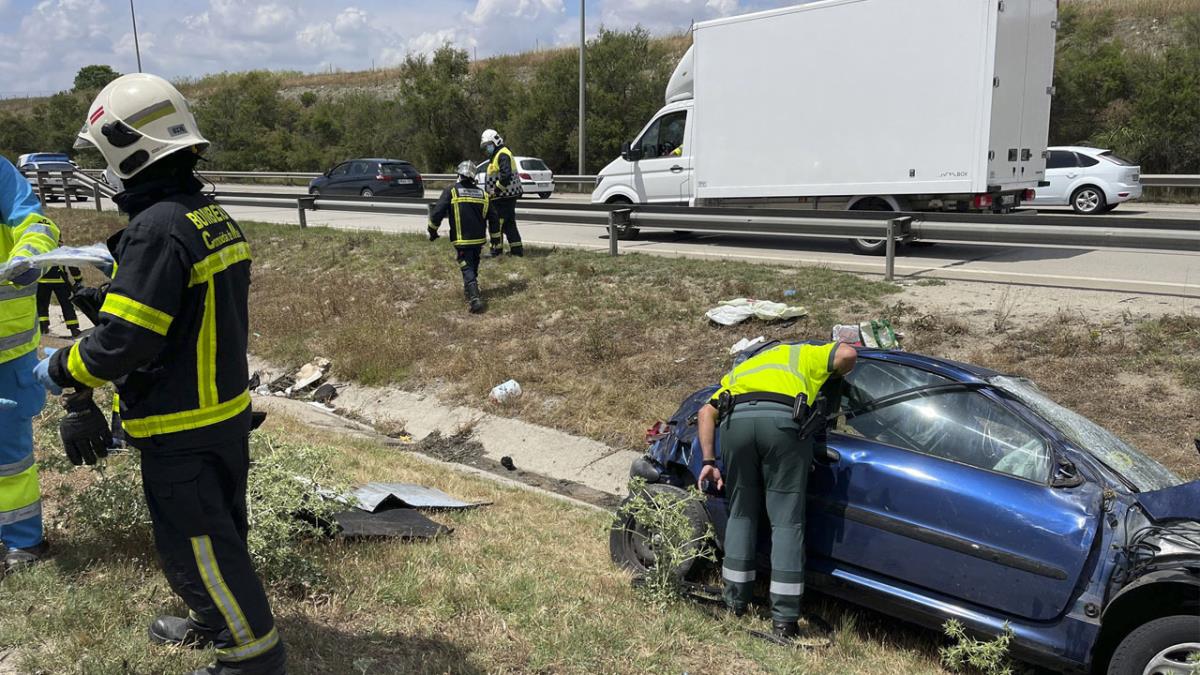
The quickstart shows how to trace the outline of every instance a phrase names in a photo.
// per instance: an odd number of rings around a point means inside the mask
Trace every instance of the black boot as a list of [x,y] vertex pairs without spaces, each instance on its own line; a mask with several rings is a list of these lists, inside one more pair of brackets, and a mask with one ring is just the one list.
[[772,635],[782,641],[790,642],[794,640],[800,633],[798,621],[772,621]]
[[164,615],[155,619],[150,626],[149,635],[151,642],[158,644],[187,647],[201,649],[210,645],[214,640],[213,633],[195,625],[187,619],[168,615]]
[[510,247],[509,255],[516,257],[524,257],[523,246]]
[[477,281],[473,281],[466,285],[466,294],[469,306],[469,311],[474,314],[482,313],[486,308],[480,294],[478,283]]

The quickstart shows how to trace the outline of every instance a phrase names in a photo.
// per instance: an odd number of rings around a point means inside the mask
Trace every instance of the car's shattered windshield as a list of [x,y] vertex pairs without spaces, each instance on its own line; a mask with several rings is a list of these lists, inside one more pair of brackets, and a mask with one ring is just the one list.
[[990,378],[990,383],[1023,402],[1050,423],[1079,448],[1089,452],[1106,465],[1126,478],[1140,491],[1144,492],[1162,489],[1182,484],[1183,480],[1171,471],[1111,433],[1083,416],[1060,405],[1049,398],[1029,380],[1003,376]]

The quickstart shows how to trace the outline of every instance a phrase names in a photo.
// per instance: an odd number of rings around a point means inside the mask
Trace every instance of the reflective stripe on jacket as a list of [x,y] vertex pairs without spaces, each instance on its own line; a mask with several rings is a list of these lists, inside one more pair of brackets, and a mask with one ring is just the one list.
[[509,148],[502,146],[495,151],[487,169],[486,187],[489,194],[495,199],[515,199],[523,195],[523,188],[518,173],[518,168],[513,154]]
[[461,182],[444,190],[430,213],[429,229],[435,232],[439,229],[443,219],[449,218],[451,243],[456,246],[483,245],[487,236],[494,242],[500,242],[500,223],[498,213],[491,206],[491,200],[483,190],[474,185],[466,185]]
[[822,345],[781,345],[765,350],[741,363],[722,379],[720,389],[711,397],[714,402],[725,391],[734,396],[751,393],[772,393],[794,398],[805,393],[809,402],[815,401],[819,391],[832,374],[837,343]]
[[195,447],[246,436],[249,431],[249,406],[247,353],[250,248],[237,224],[220,206],[203,194],[173,193],[133,217],[128,227],[109,240],[109,247],[119,264],[100,311],[100,322],[90,335],[52,357],[51,376],[65,386],[96,387],[113,380],[119,393],[124,431],[134,445],[144,450],[163,443],[175,447]]
[[[28,182],[7,159],[0,157],[0,261],[5,262],[44,253],[56,248],[59,235],[58,227],[42,214],[41,205]],[[5,363],[35,350],[40,342],[40,332],[37,325],[36,284],[20,288],[8,282],[0,284],[0,363]]]

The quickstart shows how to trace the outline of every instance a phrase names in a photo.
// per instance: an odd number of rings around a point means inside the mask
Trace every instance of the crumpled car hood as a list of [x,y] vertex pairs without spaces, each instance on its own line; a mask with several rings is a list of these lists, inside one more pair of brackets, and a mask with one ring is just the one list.
[[1166,520],[1185,519],[1200,521],[1200,480],[1191,482],[1165,489],[1137,494],[1135,500],[1153,520],[1161,522]]

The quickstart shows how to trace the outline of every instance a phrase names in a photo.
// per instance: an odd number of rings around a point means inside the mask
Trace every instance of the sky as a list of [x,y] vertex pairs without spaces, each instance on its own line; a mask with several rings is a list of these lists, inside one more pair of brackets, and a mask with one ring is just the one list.
[[[265,68],[316,72],[328,69],[359,70],[396,64],[410,53],[427,53],[448,42],[480,57],[578,43],[580,0],[357,0],[353,2],[331,2],[327,0],[256,1],[252,0],[134,0],[143,70],[170,78],[197,77],[210,73]],[[106,64],[123,73],[137,71],[129,0],[0,0],[0,43],[7,47],[0,63],[0,98],[47,94],[70,88],[76,71],[85,64]],[[640,25],[657,34],[685,31],[695,21],[794,4],[799,0],[586,0],[586,17],[590,36],[601,26],[618,30]]]

